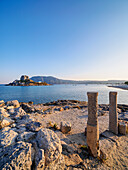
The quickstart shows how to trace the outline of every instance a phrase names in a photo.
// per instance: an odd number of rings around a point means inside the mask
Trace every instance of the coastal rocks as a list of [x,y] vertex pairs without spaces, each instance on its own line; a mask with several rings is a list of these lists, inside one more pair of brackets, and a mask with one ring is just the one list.
[[0,130],[0,147],[6,147],[15,143],[15,141],[18,135],[18,133],[17,133],[9,127],[6,127]]
[[38,149],[38,151],[36,153],[35,164],[35,168],[36,170],[40,170],[44,169],[45,165],[45,161],[44,150],[42,149]]
[[6,104],[8,106],[14,106],[15,108],[20,107],[20,105],[18,101],[19,100],[15,100],[11,101],[7,101]]
[[30,130],[31,131],[35,132],[39,131],[42,127],[41,123],[39,122],[33,121],[31,122],[27,124],[26,123],[26,128]]
[[17,125],[16,133],[17,132],[20,134],[26,131],[26,129],[25,124],[21,124],[19,126]]
[[21,106],[23,110],[27,113],[31,113],[35,111],[36,110],[29,105],[30,104],[22,103]]
[[35,137],[35,133],[31,132],[25,132],[21,133],[17,138],[17,141],[23,141],[27,142],[31,140]]
[[15,144],[8,147],[4,150],[3,149],[1,153],[0,151],[0,167],[2,170],[11,169],[26,170],[30,170],[32,165],[31,152],[31,145],[30,143],[26,143],[21,141]]
[[9,117],[10,115],[4,108],[0,108],[0,115],[3,115],[5,117]]
[[4,100],[1,100],[0,103],[0,107],[4,106],[5,104]]
[[41,149],[44,149],[45,153],[45,157],[46,163],[45,161],[46,166],[47,166],[52,163],[57,164],[58,161],[61,156],[62,148],[60,140],[56,134],[51,130],[44,128],[42,129],[38,132],[37,137],[38,144]]
[[16,118],[20,117],[25,115],[27,113],[20,107],[18,108],[16,108],[14,114],[12,115]]
[[[4,116],[0,122],[0,129],[1,129],[14,123],[14,121],[12,119],[5,117]],[[0,119],[1,119],[1,118],[0,117]]]
[[71,123],[69,122],[62,121],[60,125],[60,129],[62,133],[67,133],[71,131]]

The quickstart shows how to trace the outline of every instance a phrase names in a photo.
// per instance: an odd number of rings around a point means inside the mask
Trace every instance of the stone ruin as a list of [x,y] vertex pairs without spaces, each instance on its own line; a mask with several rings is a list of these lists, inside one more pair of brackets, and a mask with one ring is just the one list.
[[[87,130],[87,142],[88,148],[91,154],[95,157],[101,156],[100,155],[99,140],[99,132],[98,117],[97,113],[98,105],[98,92],[89,92],[87,93],[88,97],[88,113]],[[118,135],[118,133],[125,135],[127,131],[127,126],[126,124],[122,122],[118,122],[117,104],[117,92],[110,92],[109,95],[109,131],[115,134],[116,135]]]

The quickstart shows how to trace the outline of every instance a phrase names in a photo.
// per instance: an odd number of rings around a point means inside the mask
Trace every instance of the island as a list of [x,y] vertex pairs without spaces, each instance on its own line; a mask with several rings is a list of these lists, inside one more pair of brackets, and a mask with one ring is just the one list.
[[51,85],[45,82],[39,82],[41,81],[37,82],[36,82],[30,79],[29,76],[25,75],[22,75],[20,79],[21,80],[16,80],[8,84],[5,85],[8,86],[44,86]]

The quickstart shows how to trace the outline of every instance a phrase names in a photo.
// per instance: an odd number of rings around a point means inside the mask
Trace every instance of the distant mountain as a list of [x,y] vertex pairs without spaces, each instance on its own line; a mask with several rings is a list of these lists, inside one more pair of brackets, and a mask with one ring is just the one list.
[[125,82],[127,80],[115,80],[101,81],[95,81],[87,80],[81,81],[69,80],[65,80],[50,76],[34,76],[30,78],[32,80],[36,82],[45,82],[49,84],[121,84]]

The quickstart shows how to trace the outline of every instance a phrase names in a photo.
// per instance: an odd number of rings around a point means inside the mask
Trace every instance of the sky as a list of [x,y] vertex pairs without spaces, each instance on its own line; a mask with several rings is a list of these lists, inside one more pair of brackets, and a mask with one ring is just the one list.
[[16,79],[20,79],[20,75],[37,76],[53,76],[64,79],[81,80],[128,80],[128,5],[128,0],[0,0],[0,83],[8,83]]

